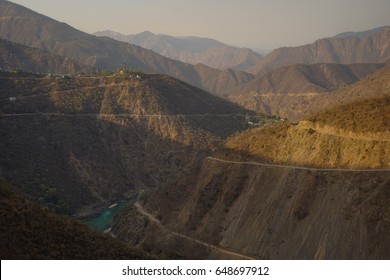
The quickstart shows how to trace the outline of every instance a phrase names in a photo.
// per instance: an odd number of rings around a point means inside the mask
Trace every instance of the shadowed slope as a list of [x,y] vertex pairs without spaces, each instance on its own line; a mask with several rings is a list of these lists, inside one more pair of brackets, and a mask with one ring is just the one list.
[[245,127],[245,116],[248,111],[234,104],[170,77],[161,75],[95,76],[83,76],[76,78],[63,78],[34,75],[18,75],[4,74],[0,79],[0,133],[2,141],[0,143],[0,175],[13,185],[22,189],[34,197],[45,199],[45,190],[53,190],[49,199],[54,209],[81,215],[89,214],[103,206],[121,199],[133,197],[140,188],[148,188],[167,184],[186,170],[199,157],[214,147],[230,134]]
[[[229,138],[224,148],[213,153],[213,157],[205,158],[201,164],[194,167],[190,177],[181,177],[175,184],[143,194],[139,202],[147,212],[158,218],[164,227],[187,236],[246,255],[264,259],[389,259],[389,236],[390,230],[389,218],[390,188],[390,159],[388,121],[388,97],[344,106],[319,116],[312,127],[314,120],[302,122],[296,127],[283,124],[246,131]],[[226,258],[226,256],[194,246],[191,242],[180,240],[173,244],[171,238],[151,225],[141,225],[138,213],[130,208],[115,221],[114,230],[120,238],[143,247],[152,252],[160,250],[186,258]],[[371,128],[367,124],[374,120],[379,121]],[[359,132],[365,135],[364,139],[353,134]],[[340,122],[340,118],[352,120],[346,123]],[[336,126],[332,132],[325,125]],[[302,164],[313,168],[301,168]],[[143,236],[141,245],[138,236]]]
[[56,215],[32,202],[13,190],[4,183],[0,181],[0,213],[1,217],[0,224],[0,257],[2,260],[7,259],[118,259],[150,259],[151,257],[138,249],[132,248],[108,235],[96,232],[83,225],[64,216]]

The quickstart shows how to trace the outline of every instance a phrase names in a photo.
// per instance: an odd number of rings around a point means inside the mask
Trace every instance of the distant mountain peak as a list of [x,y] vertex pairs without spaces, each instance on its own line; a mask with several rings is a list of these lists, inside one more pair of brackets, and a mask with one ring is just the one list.
[[352,32],[350,31],[341,33],[334,36],[331,38],[346,38],[353,37],[362,38],[367,37],[375,33],[383,31],[388,30],[390,29],[390,26],[381,26],[383,27],[379,27],[372,29],[364,31],[356,32]]
[[[236,86],[251,78],[249,74],[245,76],[243,81],[234,76],[228,77],[224,75],[222,80],[217,78],[222,74],[221,70],[210,71],[208,76],[199,73],[195,66],[165,57],[157,53],[155,48],[147,49],[134,44],[124,43],[119,37],[117,40],[107,37],[113,31],[107,31],[99,37],[80,31],[66,24],[42,15],[26,8],[8,1],[0,1],[0,37],[9,41],[45,51],[52,55],[57,55],[70,58],[95,70],[103,70],[114,71],[124,67],[140,70],[146,73],[157,73],[166,74],[213,93],[222,94],[227,91],[225,85],[231,85]],[[158,36],[148,32],[143,32],[140,36],[158,38]],[[225,88],[218,93],[215,88]],[[38,69],[35,67],[27,70]],[[11,65],[8,61],[6,65]]]
[[183,36],[177,37],[165,34],[155,34],[149,31],[145,31],[134,35],[125,35],[111,31],[94,32],[94,35],[101,36],[107,36],[117,40],[137,45],[154,51],[166,57],[195,65],[199,63],[222,70],[229,68],[237,70],[245,70],[262,60],[262,56],[248,48],[242,48],[231,46],[211,38],[206,38],[194,36]]
[[270,53],[261,61],[256,65],[247,71],[259,76],[280,67],[301,63],[304,64],[329,63],[349,64],[356,63],[384,63],[390,59],[390,26],[385,26],[370,30],[356,33],[342,33],[331,38],[325,38],[317,40],[313,43],[295,47],[287,47],[276,49]]

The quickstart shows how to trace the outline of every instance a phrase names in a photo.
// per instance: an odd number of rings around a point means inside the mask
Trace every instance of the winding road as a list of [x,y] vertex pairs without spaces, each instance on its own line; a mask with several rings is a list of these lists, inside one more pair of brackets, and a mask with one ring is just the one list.
[[167,228],[156,218],[151,214],[146,211],[137,201],[135,204],[134,204],[138,212],[146,217],[152,222],[154,223],[165,231],[175,236],[192,241],[193,242],[214,250],[218,251],[218,252],[232,256],[237,258],[249,260],[256,260],[256,258],[226,249],[226,248],[219,247],[191,237],[186,235],[181,234],[173,231]]
[[1,117],[15,117],[38,116],[53,116],[74,117],[78,117],[82,116],[87,117],[115,117],[113,116],[122,117],[178,117],[203,117],[207,118],[216,117],[245,117],[245,114],[187,114],[133,114],[125,113],[115,114],[93,113],[64,113],[46,112],[48,113],[42,112],[32,112],[30,113],[6,113],[0,114]]
[[299,166],[287,165],[275,164],[271,164],[256,162],[248,161],[250,162],[231,161],[213,157],[207,157],[208,160],[231,164],[248,165],[262,166],[266,167],[275,168],[285,168],[303,170],[319,171],[324,172],[381,172],[390,171],[390,169],[356,169],[334,168],[321,168],[307,167]]

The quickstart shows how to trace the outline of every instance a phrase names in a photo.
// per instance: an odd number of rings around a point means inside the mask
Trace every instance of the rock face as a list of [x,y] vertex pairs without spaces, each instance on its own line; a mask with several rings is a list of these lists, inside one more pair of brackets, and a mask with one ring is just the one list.
[[[54,208],[79,214],[88,213],[94,207],[134,195],[138,190],[168,183],[188,168],[196,159],[211,149],[230,134],[244,127],[246,110],[242,109],[236,105],[207,93],[175,79],[161,75],[145,75],[139,74],[116,76],[48,77],[44,76],[4,74],[1,78],[0,134],[2,139],[0,146],[0,176],[13,185],[42,200],[50,200]],[[52,194],[47,197],[48,189]]]
[[138,45],[144,48],[152,50],[164,56],[187,63],[194,64],[203,64],[213,68],[223,70],[227,69],[244,70],[258,63],[263,57],[247,48],[241,48],[230,46],[212,39],[188,36],[184,37],[174,37],[169,35],[159,34],[155,34],[147,31],[134,35],[125,35],[115,32],[107,30],[94,33],[94,35],[111,37],[116,40]]
[[[162,250],[172,257],[205,258],[231,258],[232,254],[225,251],[238,253],[249,258],[272,259],[386,259],[390,256],[388,236],[390,232],[389,216],[390,188],[390,150],[388,124],[389,97],[344,106],[310,121],[302,122],[297,126],[282,124],[255,129],[230,137],[223,148],[216,152],[193,170],[191,177],[182,178],[167,188],[144,194],[139,202],[146,211],[158,219],[165,228],[214,246],[209,248],[163,231],[154,223],[141,223],[148,219],[134,208],[116,220],[115,232],[119,237],[152,251]],[[366,123],[375,119],[379,125],[370,128]],[[180,239],[180,246],[171,245],[172,239]],[[338,115],[351,121],[346,124],[339,121]],[[358,133],[367,133],[364,138]],[[366,115],[372,115],[369,121]],[[158,233],[158,239],[152,239]],[[350,134],[344,135],[345,130]]]

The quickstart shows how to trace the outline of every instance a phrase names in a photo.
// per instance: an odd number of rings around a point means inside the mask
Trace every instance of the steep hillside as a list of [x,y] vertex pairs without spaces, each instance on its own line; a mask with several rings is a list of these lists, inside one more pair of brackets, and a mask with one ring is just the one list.
[[[213,153],[212,157],[205,158],[202,164],[195,167],[190,177],[183,177],[166,188],[144,193],[137,204],[118,217],[114,230],[120,238],[151,251],[165,250],[173,257],[204,258],[314,259],[388,259],[390,255],[390,218],[390,159],[388,122],[389,98],[381,98],[345,106],[307,122],[302,122],[297,126],[282,124],[250,130],[229,138],[224,148]],[[368,124],[374,120],[379,120],[371,129]],[[344,124],[340,118],[351,120]],[[142,223],[146,218],[150,224]]]
[[141,46],[141,47],[152,50],[164,56],[187,63],[194,64],[203,64],[216,69],[224,70],[228,68],[239,70],[244,70],[258,63],[263,57],[249,49],[230,46],[212,39],[196,37],[177,37],[161,34],[155,34],[146,31],[135,35],[125,35],[108,30],[94,33],[97,36],[106,36],[118,40]]
[[357,37],[327,38],[321,39],[311,44],[297,47],[286,47],[277,49],[268,54],[265,58],[252,68],[248,70],[251,74],[262,75],[274,69],[284,66],[295,64],[336,63],[344,64],[361,63],[382,63],[389,59],[390,55],[390,26],[385,26],[374,33],[366,32],[367,36]]
[[351,64],[347,65],[337,64],[312,64],[310,65],[297,64],[279,68],[240,86],[232,90],[228,95],[239,95],[273,93],[295,93],[332,91],[356,82],[362,78],[376,71],[385,66],[385,64]]
[[66,217],[57,215],[37,205],[9,187],[4,182],[0,182],[0,216],[2,217],[0,223],[0,256],[1,260],[12,259],[110,259],[148,259],[152,258],[138,249],[132,248],[107,235],[99,233],[90,229],[85,226]]
[[[101,38],[79,31],[70,26],[34,12],[21,6],[5,0],[0,0],[0,37],[7,40],[47,51],[54,55],[58,55],[71,58],[97,70],[111,70],[115,71],[121,68],[128,67],[126,68],[141,70],[148,73],[159,73],[166,74],[184,81],[193,85],[210,91],[199,77],[203,73],[198,73],[197,69],[192,65],[184,63],[164,57],[152,51],[133,45],[117,41],[107,37]],[[234,80],[235,86],[239,85],[243,82]]]
[[152,52],[133,45],[121,43],[111,39],[105,38],[100,38],[81,32],[66,24],[54,20],[50,18],[8,1],[1,0],[0,3],[0,36],[4,39],[36,48],[45,50],[53,54],[69,57],[96,68],[112,70],[116,70],[120,67],[126,66],[147,71],[160,70],[170,71],[170,67],[175,68],[180,66],[173,61],[167,60],[160,56]]
[[[190,177],[192,181],[183,179],[180,185],[144,197],[142,204],[146,211],[161,221],[163,226],[172,232],[167,232],[136,209],[117,220],[115,231],[119,237],[152,252],[162,250],[173,257],[196,258],[211,258],[304,259],[388,259],[390,253],[388,236],[390,232],[389,217],[390,177],[388,171],[371,173],[363,172],[326,172],[228,163],[206,160],[197,176]],[[200,245],[188,237],[213,246]],[[176,231],[186,238],[171,234]],[[242,256],[233,256],[233,252],[238,253]],[[236,155],[234,160],[241,160]]]
[[[196,160],[230,134],[245,127],[245,115],[247,111],[235,105],[175,79],[161,75],[82,76],[77,78],[2,74],[0,85],[0,134],[2,140],[0,144],[0,177],[35,197],[51,201],[54,209],[63,212],[78,214],[88,214],[92,211],[117,200],[134,196],[138,190],[167,184],[188,169]],[[49,189],[50,195],[46,197]]]
[[222,71],[214,69],[202,64],[198,64],[194,66],[199,74],[199,77],[205,87],[209,89],[210,92],[214,92],[218,93],[218,95],[222,96],[226,96],[231,90],[231,89],[236,87],[241,84],[245,85],[245,84],[254,79],[254,76],[248,73],[241,71],[234,71],[230,69],[224,70]]
[[67,74],[72,73],[72,74],[84,72],[88,73],[94,71],[95,69],[87,66],[68,58],[58,56],[54,56],[47,52],[37,49],[27,47],[23,45],[14,43],[0,39],[0,68],[7,71],[19,69],[25,71],[37,73],[46,73]]
[[289,125],[285,124],[260,128],[230,138],[226,144],[227,148],[235,150],[262,158],[267,162],[307,166],[336,168],[340,167],[347,168],[385,168],[390,169],[390,97],[381,97],[383,98],[365,100],[345,105],[318,115],[309,120],[302,121],[297,125]]
[[278,115],[282,117],[296,122],[312,115],[342,104],[346,104],[352,101],[372,97],[386,95],[390,95],[390,65],[379,70],[355,83],[341,89],[335,91],[322,93],[314,92],[278,93],[252,93],[233,96],[229,99],[249,109],[270,115]]

